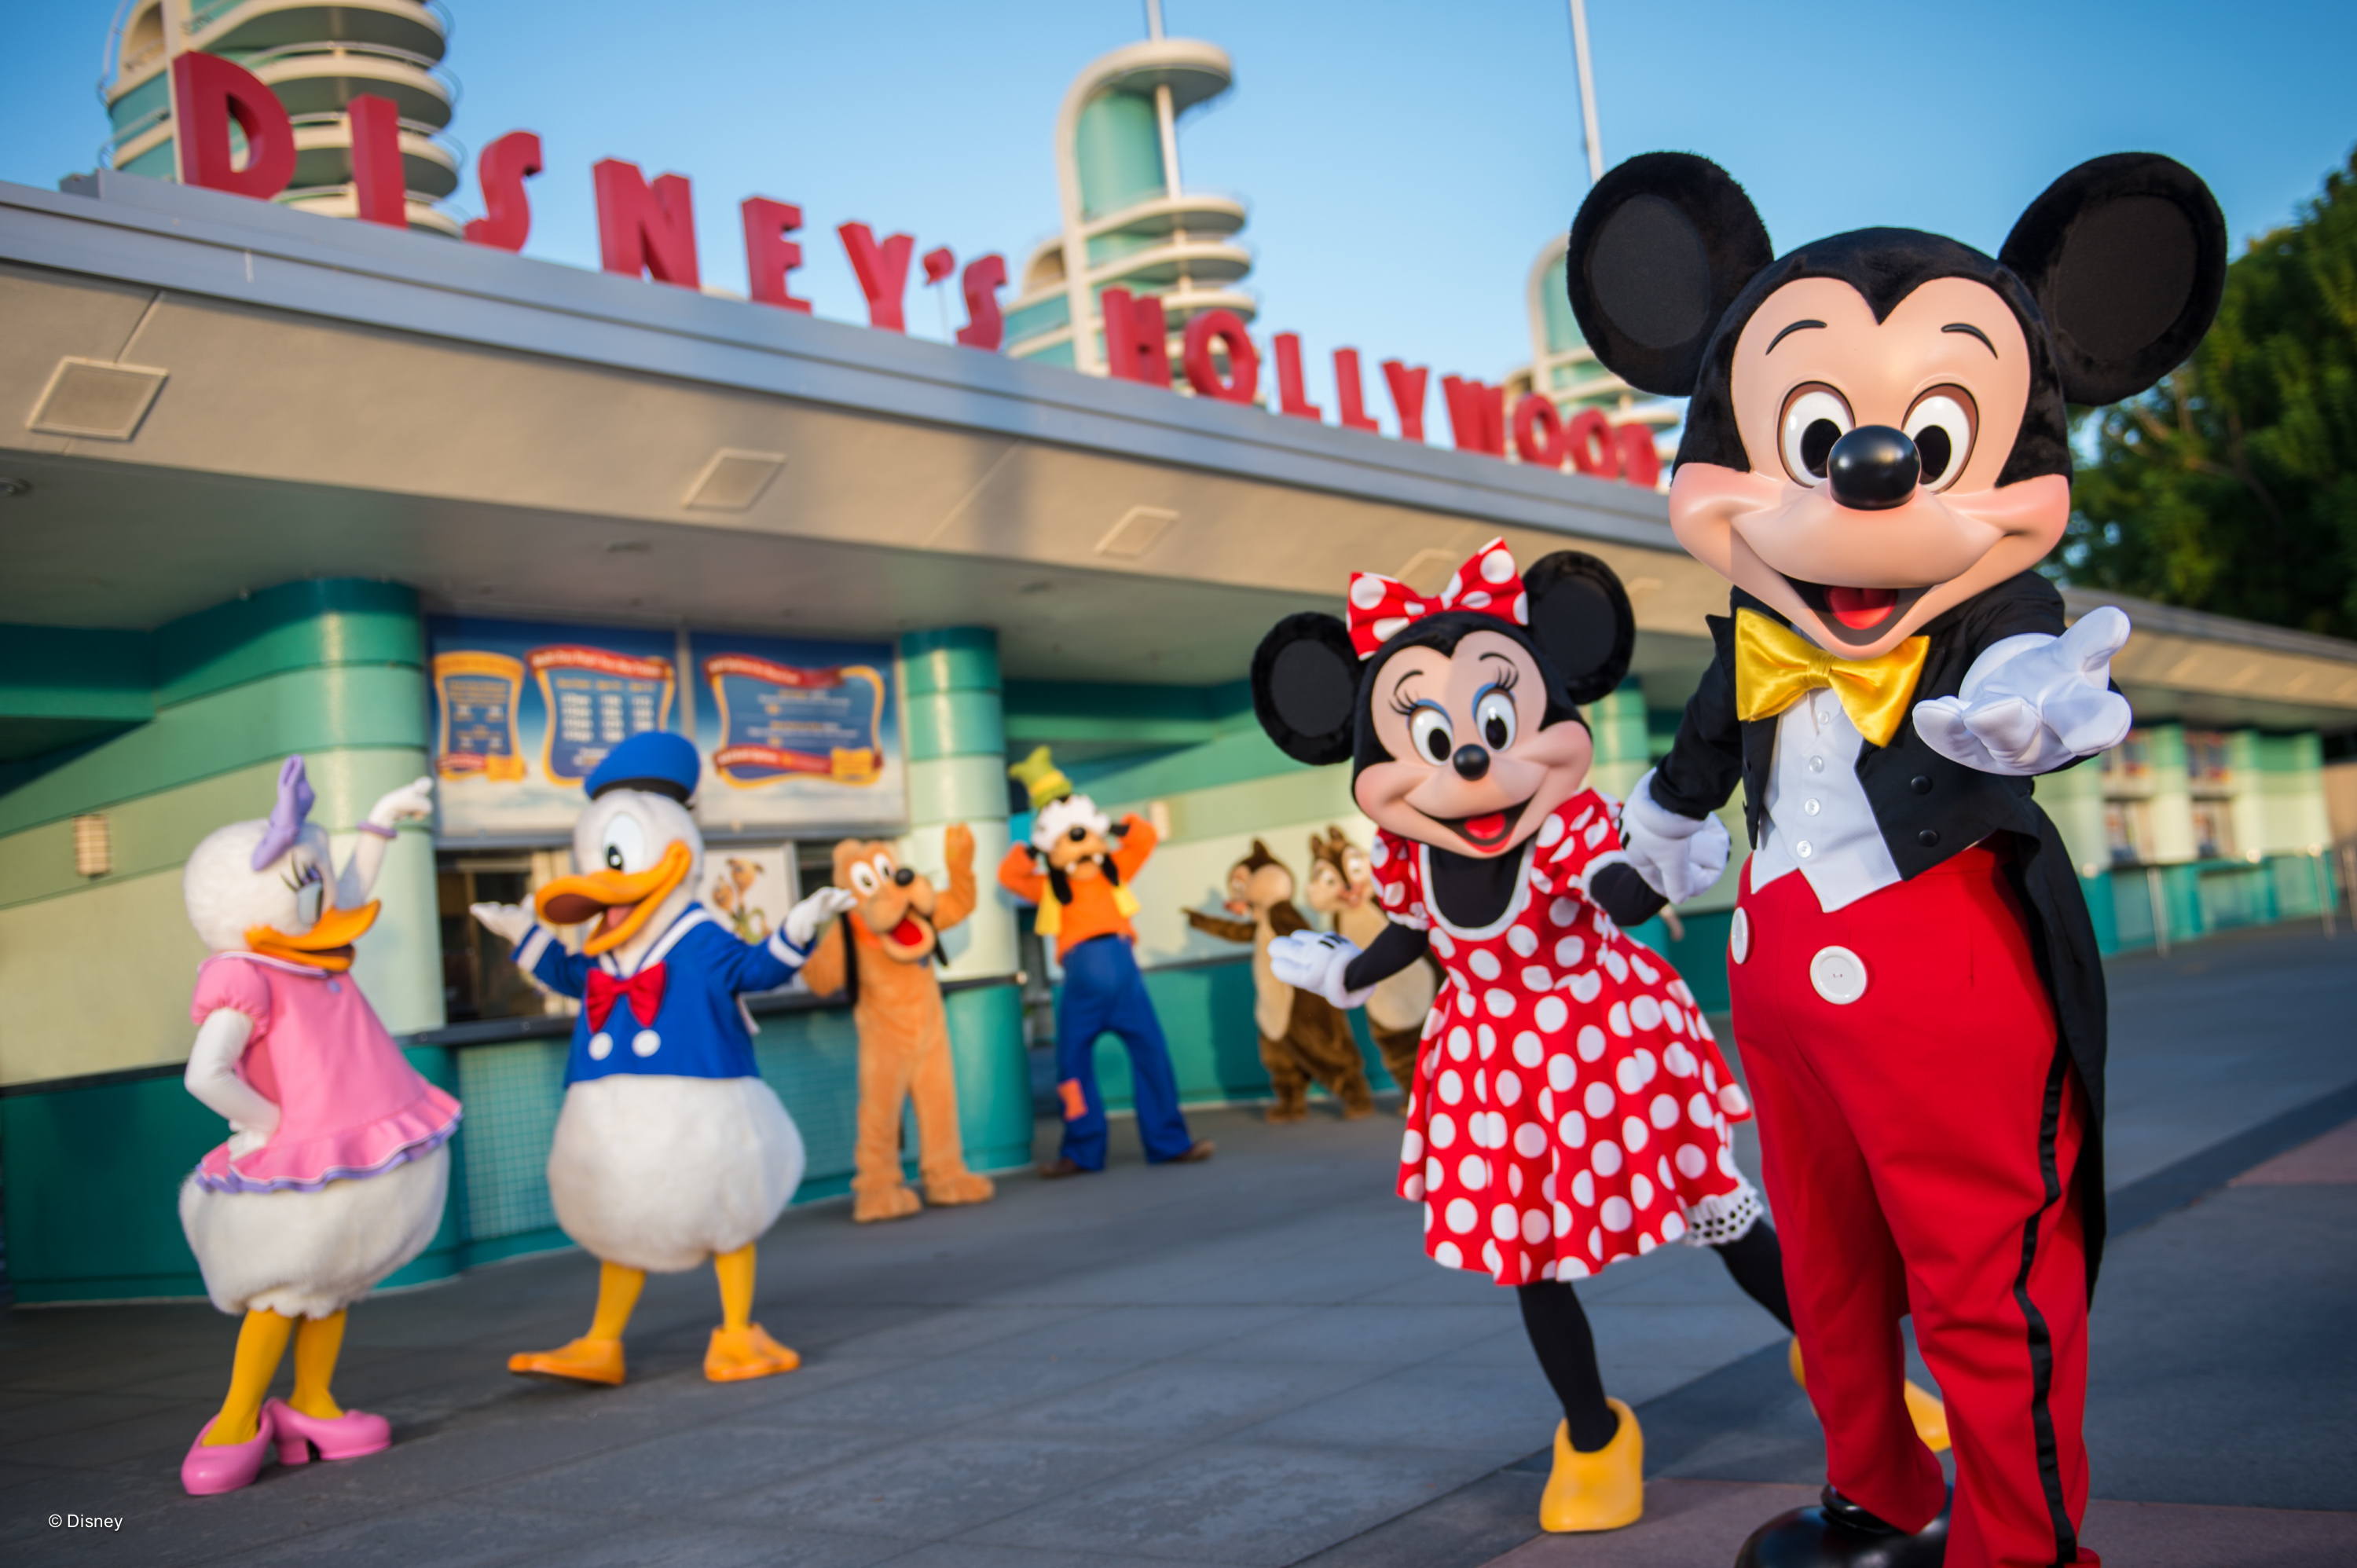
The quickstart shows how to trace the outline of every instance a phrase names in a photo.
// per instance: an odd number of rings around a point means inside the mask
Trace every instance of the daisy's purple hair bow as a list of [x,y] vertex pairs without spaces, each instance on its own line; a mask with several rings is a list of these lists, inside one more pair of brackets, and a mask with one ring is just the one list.
[[297,841],[317,795],[307,779],[305,759],[298,754],[285,758],[277,780],[277,797],[262,839],[253,853],[252,869],[261,872]]

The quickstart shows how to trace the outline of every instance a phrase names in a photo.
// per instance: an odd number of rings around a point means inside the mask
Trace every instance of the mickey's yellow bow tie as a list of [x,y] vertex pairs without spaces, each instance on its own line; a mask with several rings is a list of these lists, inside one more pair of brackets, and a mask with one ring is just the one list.
[[1838,659],[1769,617],[1746,609],[1737,613],[1735,670],[1738,718],[1746,721],[1769,718],[1781,713],[1816,688],[1831,688],[1861,736],[1878,746],[1887,746],[1903,720],[1928,653],[1929,637],[1910,637],[1885,655],[1859,661]]

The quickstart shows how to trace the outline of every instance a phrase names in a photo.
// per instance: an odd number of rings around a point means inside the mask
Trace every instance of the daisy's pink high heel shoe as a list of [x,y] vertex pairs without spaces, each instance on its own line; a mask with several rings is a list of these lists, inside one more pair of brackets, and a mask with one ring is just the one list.
[[265,1422],[275,1430],[279,1461],[292,1466],[308,1462],[314,1447],[322,1460],[341,1460],[373,1455],[391,1445],[390,1423],[382,1416],[351,1409],[337,1419],[323,1419],[306,1415],[282,1401],[272,1399],[264,1404]]
[[218,1495],[242,1488],[253,1483],[267,1459],[274,1434],[272,1412],[266,1404],[259,1418],[256,1435],[245,1443],[207,1446],[205,1440],[220,1417],[209,1419],[183,1462],[181,1475],[185,1490],[192,1496]]

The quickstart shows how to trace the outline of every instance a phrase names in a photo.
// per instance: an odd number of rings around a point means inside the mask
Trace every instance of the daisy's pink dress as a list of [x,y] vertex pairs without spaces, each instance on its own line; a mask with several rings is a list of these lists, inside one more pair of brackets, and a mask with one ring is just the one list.
[[1751,1113],[1685,983],[1660,956],[1626,936],[1586,895],[1588,875],[1620,855],[1611,800],[1587,789],[1559,806],[1518,852],[1524,867],[1504,916],[1480,930],[1449,925],[1429,895],[1427,848],[1383,830],[1371,854],[1380,900],[1393,922],[1426,932],[1447,978],[1426,1020],[1407,1113],[1398,1193],[1424,1205],[1426,1253],[1445,1266],[1485,1272],[1502,1285],[1580,1277],[1667,1241],[1725,1241],[1740,1235],[1761,1212],[1757,1194],[1734,1164],[1729,1123]]

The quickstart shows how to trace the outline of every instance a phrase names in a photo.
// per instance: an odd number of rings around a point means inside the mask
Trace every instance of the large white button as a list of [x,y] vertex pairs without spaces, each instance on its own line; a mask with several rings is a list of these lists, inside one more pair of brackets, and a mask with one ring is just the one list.
[[592,1035],[587,1044],[587,1049],[593,1059],[603,1061],[610,1053],[614,1045],[611,1036],[606,1032],[600,1031]]
[[1822,773],[1826,765],[1825,758],[1822,756],[1811,756],[1807,761],[1810,771]]
[[631,1040],[631,1048],[634,1054],[641,1058],[650,1057],[660,1048],[662,1042],[658,1034],[651,1029],[641,1029]]
[[1835,1004],[1847,1004],[1860,999],[1867,987],[1867,974],[1862,961],[1856,953],[1842,946],[1828,946],[1819,950],[1810,963],[1810,977],[1813,987],[1824,999]]
[[1805,814],[1814,816],[1820,814],[1822,808],[1821,801],[1816,799],[1811,798],[1804,802],[1803,809]]
[[1741,964],[1747,961],[1750,943],[1750,929],[1747,910],[1739,906],[1734,912],[1729,930],[1729,954],[1735,963]]
[[1795,845],[1796,854],[1803,859],[1807,859],[1813,855],[1813,846],[1808,841],[1800,841]]

